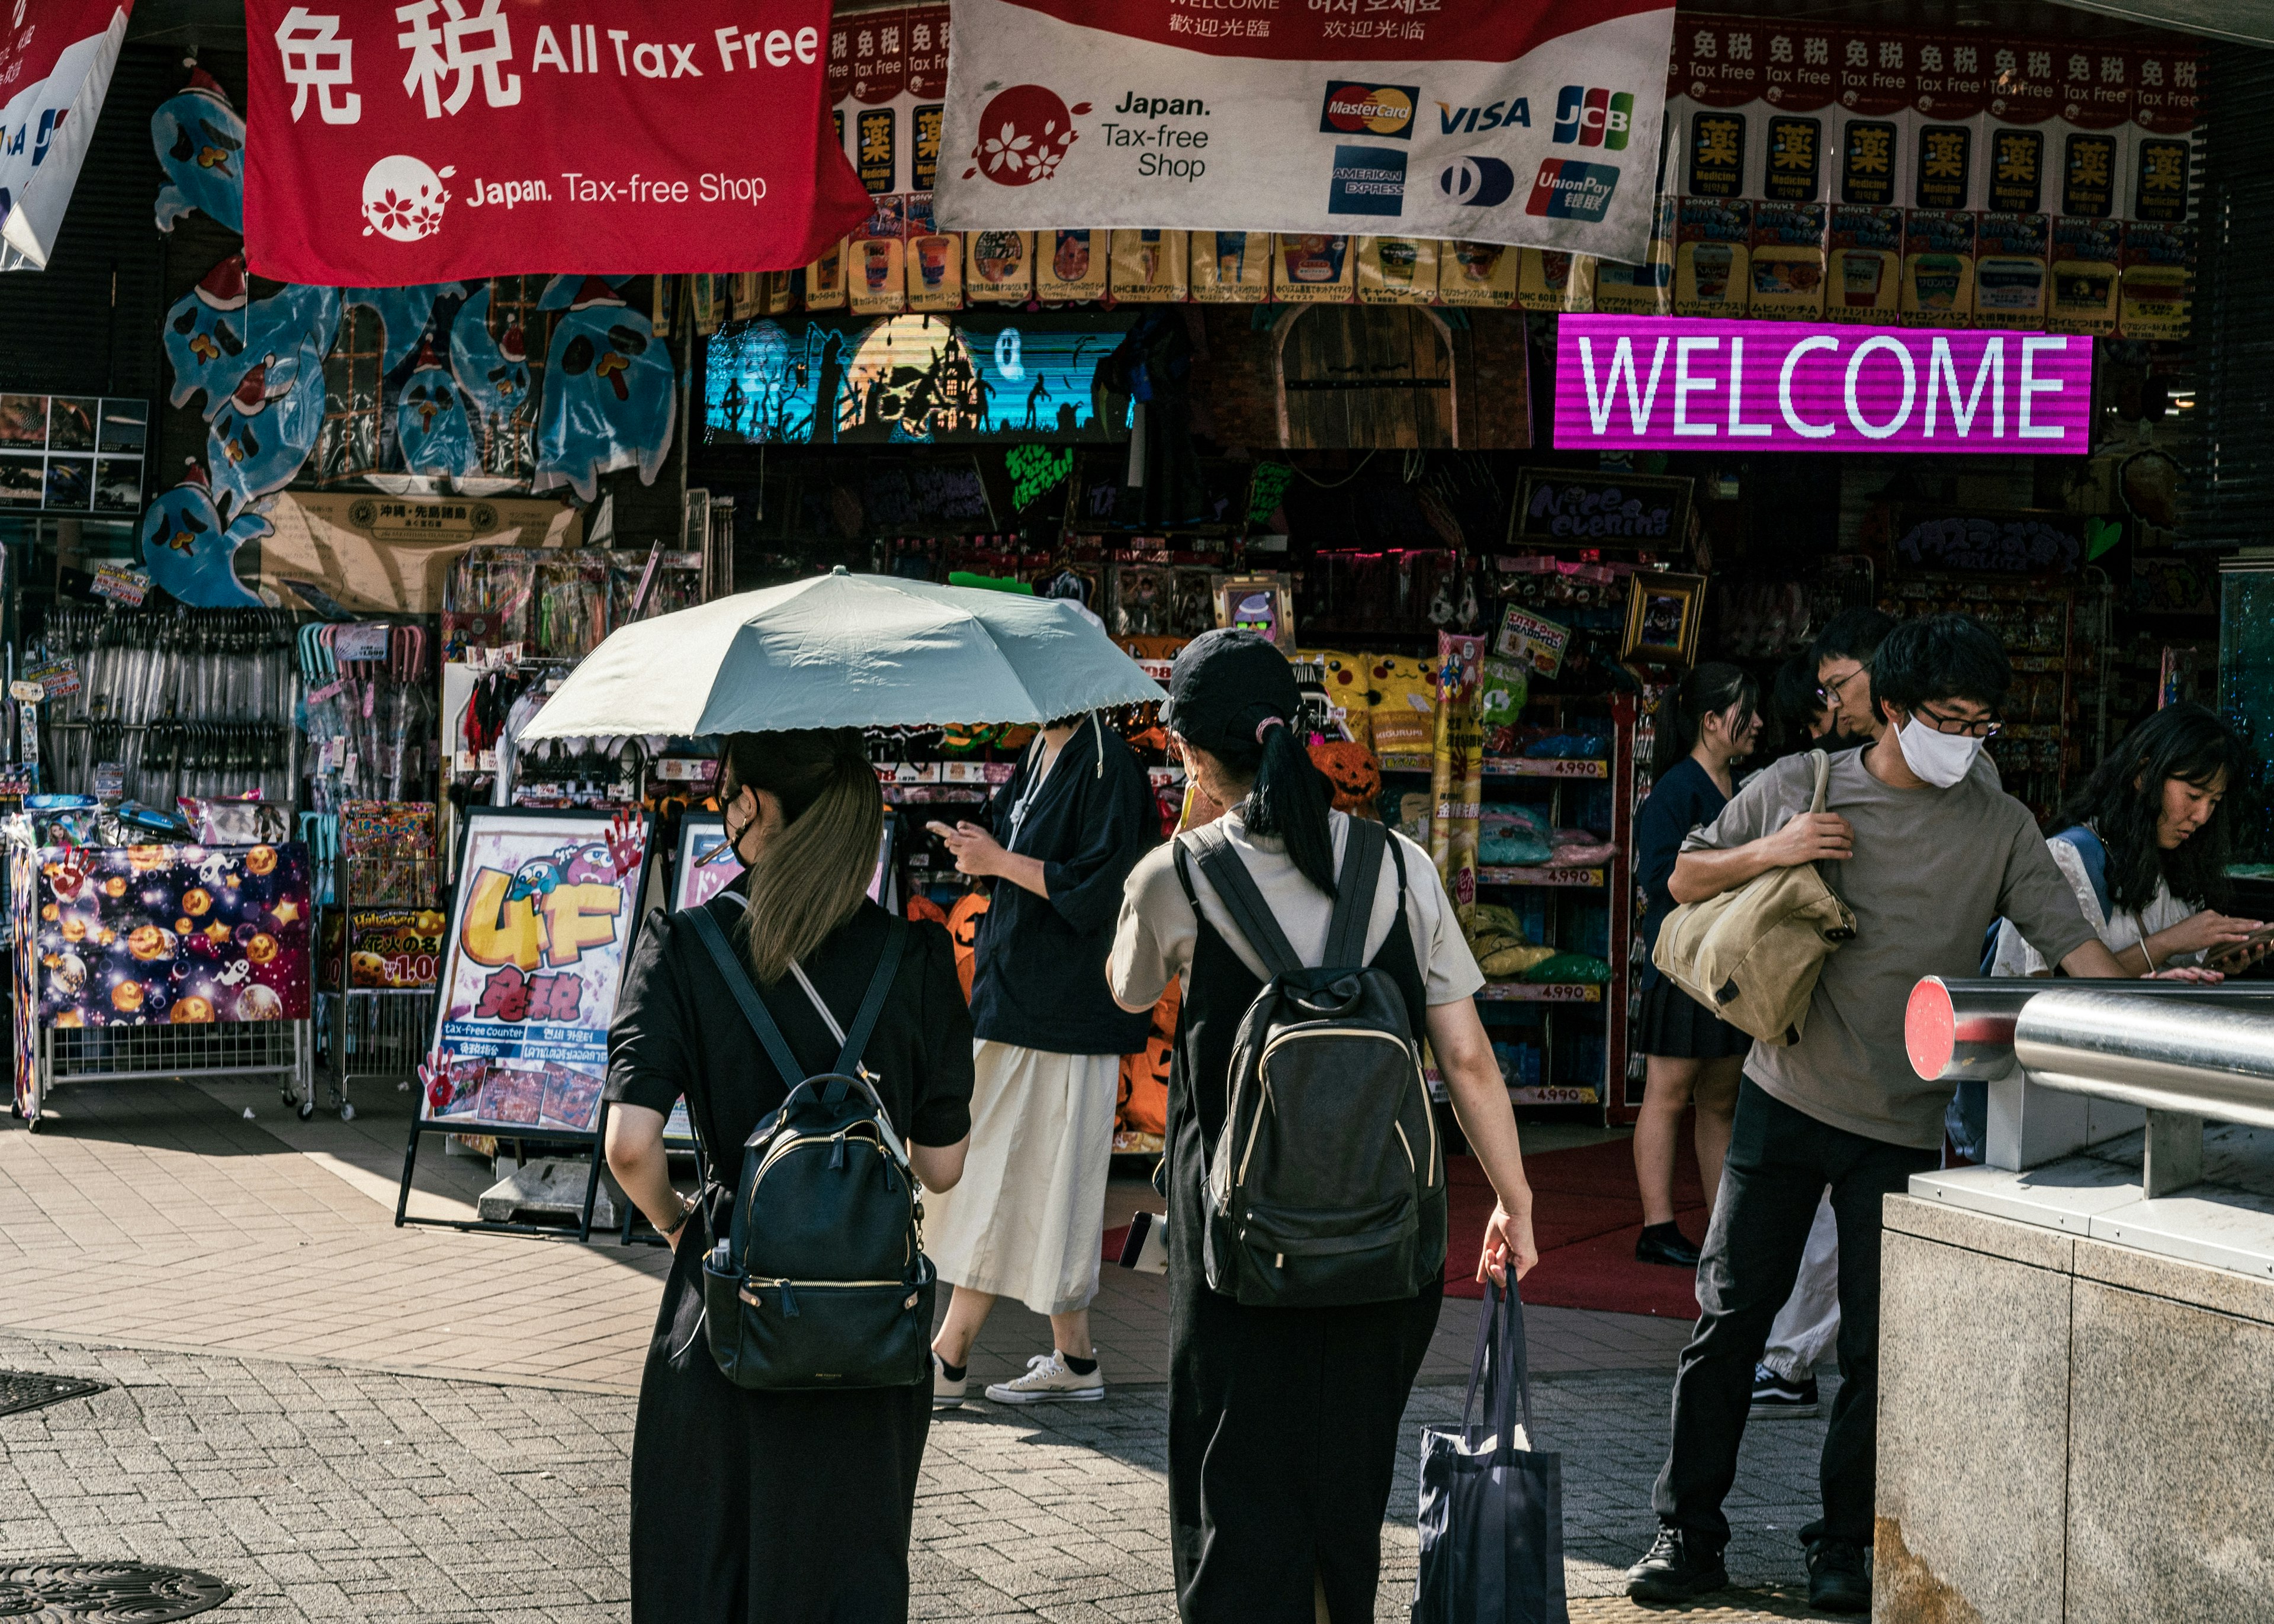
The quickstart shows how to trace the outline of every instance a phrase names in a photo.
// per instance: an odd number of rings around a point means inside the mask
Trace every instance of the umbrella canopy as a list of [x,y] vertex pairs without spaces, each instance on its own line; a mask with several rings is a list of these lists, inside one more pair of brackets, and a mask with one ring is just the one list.
[[693,735],[845,726],[902,726],[1045,722],[1073,713],[1160,700],[1163,690],[1073,603],[845,571],[832,573],[736,596],[619,628],[574,670],[523,733],[530,739],[661,734]]

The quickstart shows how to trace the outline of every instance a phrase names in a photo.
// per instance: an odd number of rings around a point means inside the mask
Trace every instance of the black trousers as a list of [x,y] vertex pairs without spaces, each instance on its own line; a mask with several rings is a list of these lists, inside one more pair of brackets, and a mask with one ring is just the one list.
[[1820,1465],[1824,1536],[1870,1545],[1873,1539],[1882,1197],[1905,1190],[1911,1175],[1937,1166],[1939,1152],[1888,1144],[1823,1124],[1771,1096],[1747,1077],[1741,1083],[1724,1178],[1703,1251],[1698,1282],[1701,1319],[1680,1360],[1673,1390],[1672,1449],[1654,1488],[1653,1506],[1660,1518],[1718,1550],[1730,1537],[1722,1503],[1732,1486],[1751,1402],[1754,1372],[1776,1316],[1792,1291],[1817,1207],[1828,1184],[1838,1230],[1841,1387],[1832,1410]]

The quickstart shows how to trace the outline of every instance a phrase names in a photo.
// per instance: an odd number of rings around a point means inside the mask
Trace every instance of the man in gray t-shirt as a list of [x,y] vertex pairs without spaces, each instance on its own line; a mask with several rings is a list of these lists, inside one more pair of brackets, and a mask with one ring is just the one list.
[[1819,1199],[1828,1184],[1839,1232],[1841,1389],[1832,1411],[1822,1462],[1825,1519],[1805,1528],[1811,1607],[1868,1613],[1873,1523],[1881,1199],[1937,1162],[1948,1086],[1921,1082],[1908,1064],[1901,1024],[1909,992],[1922,976],[1974,974],[1990,922],[2005,915],[2044,957],[2075,976],[2125,975],[2083,918],[2026,808],[2003,793],[1982,752],[2010,686],[2010,666],[1992,635],[1966,616],[1938,615],[1896,628],[1871,665],[1871,702],[1884,727],[1872,744],[1832,756],[1825,812],[1812,815],[1813,757],[1789,757],[1748,784],[1713,825],[1689,836],[1669,886],[1677,903],[1702,902],[1776,868],[1812,862],[1856,916],[1856,935],[1826,960],[1798,1043],[1787,1048],[1756,1042],[1745,1066],[1721,1191],[1698,1271],[1699,1321],[1675,1378],[1673,1445],[1653,1497],[1661,1530],[1654,1548],[1628,1573],[1630,1597],[1676,1601],[1723,1587],[1728,1526],[1721,1504],[1732,1485],[1758,1361],[1775,1316],[1791,1291]]

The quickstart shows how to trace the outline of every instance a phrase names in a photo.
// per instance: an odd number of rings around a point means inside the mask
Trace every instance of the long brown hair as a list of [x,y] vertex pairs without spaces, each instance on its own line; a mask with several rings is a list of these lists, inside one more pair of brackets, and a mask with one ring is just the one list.
[[748,880],[747,948],[753,975],[761,987],[772,984],[855,915],[866,900],[883,831],[883,797],[859,729],[841,728],[731,735],[726,751],[722,804],[730,804],[744,788],[771,792],[782,802],[785,825],[762,845]]

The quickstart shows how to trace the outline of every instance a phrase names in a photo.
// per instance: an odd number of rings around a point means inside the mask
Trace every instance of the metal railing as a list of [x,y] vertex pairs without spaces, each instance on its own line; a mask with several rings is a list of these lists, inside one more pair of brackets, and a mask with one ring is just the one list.
[[2104,1100],[2145,1110],[2142,1195],[2154,1199],[2201,1180],[2205,1120],[2274,1128],[2274,983],[2085,982],[2022,979],[1961,980],[1925,979],[1915,987],[1906,1014],[1906,1045],[1915,1071],[1927,1080],[1983,1080],[1990,1086],[1988,1162],[1994,1167],[2020,1171],[2081,1150],[2093,1139],[2086,1119],[2065,1096]]

